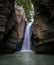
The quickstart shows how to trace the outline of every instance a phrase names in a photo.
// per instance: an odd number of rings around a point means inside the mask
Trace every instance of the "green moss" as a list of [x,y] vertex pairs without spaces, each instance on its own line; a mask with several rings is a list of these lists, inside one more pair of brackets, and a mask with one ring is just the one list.
[[22,5],[25,11],[27,17],[28,15],[30,18],[30,12],[32,9],[31,4],[31,0],[16,0],[16,4],[20,6]]

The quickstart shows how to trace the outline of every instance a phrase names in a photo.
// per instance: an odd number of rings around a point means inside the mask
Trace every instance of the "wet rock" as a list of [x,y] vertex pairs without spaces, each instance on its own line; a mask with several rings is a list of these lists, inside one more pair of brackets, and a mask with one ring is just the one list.
[[17,38],[18,40],[17,32],[18,24],[16,20],[15,10],[14,5],[14,1],[16,0],[9,1],[11,0],[7,0],[3,1],[5,0],[0,0],[0,53],[10,53],[15,52],[17,44]]
[[[54,3],[53,5],[54,1],[52,0],[46,0],[48,1],[44,0],[34,0],[33,2],[35,14],[34,19],[35,20],[34,23],[34,39],[35,43],[34,43],[36,47],[35,51],[39,51],[38,52],[40,51],[40,53],[45,52],[49,52],[47,53],[51,52],[54,52],[54,47],[53,49],[54,45],[53,42],[54,44]],[[36,43],[36,38],[40,38],[39,39],[38,43]],[[52,7],[52,8],[51,9],[51,7]],[[52,48],[52,46],[53,46],[53,47]]]
[[15,6],[16,10],[16,14],[18,22],[18,48],[17,46],[18,50],[20,50],[23,42],[24,34],[26,26],[26,22],[27,23],[24,10],[22,6]]

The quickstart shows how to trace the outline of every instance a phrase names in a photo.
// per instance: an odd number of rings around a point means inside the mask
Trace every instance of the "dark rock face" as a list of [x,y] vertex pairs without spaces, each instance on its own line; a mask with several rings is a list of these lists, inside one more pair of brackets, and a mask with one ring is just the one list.
[[17,32],[18,24],[16,20],[15,10],[14,5],[14,1],[16,0],[0,0],[0,53],[3,52],[14,52],[16,50],[17,42],[18,42],[17,39],[18,39]]
[[[53,5],[54,1],[52,0],[34,0],[33,2],[35,14],[34,19],[35,20],[34,23],[34,36],[35,44],[34,42],[35,46],[36,49],[34,50],[41,53],[45,52],[45,53],[49,52],[47,53],[54,52],[54,43],[53,45],[54,41],[54,3]],[[37,39],[35,38],[38,38],[38,40],[37,44],[36,41]]]

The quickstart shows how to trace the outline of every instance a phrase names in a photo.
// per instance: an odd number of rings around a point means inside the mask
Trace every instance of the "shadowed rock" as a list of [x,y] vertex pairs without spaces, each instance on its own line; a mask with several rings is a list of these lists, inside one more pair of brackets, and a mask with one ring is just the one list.
[[16,0],[0,0],[0,52],[14,52],[16,50],[17,40],[18,39],[17,36],[17,32],[18,24],[16,20],[15,10],[14,5],[14,1]]
[[[36,49],[34,49],[38,52],[43,53],[50,53],[54,52],[54,43],[53,45],[54,41],[54,3],[53,5],[54,1],[52,0],[34,0],[33,2],[35,14],[34,19],[35,20],[34,23],[34,37],[35,43],[34,42],[35,46]],[[38,38],[39,40],[36,44],[36,40],[35,39]]]

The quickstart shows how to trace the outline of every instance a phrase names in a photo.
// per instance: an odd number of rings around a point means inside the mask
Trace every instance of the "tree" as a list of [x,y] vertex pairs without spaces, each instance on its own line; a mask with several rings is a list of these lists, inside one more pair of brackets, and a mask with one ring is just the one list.
[[32,10],[31,5],[31,0],[16,0],[16,4],[20,6],[22,5],[25,11],[26,15],[26,16],[30,17],[30,11]]

